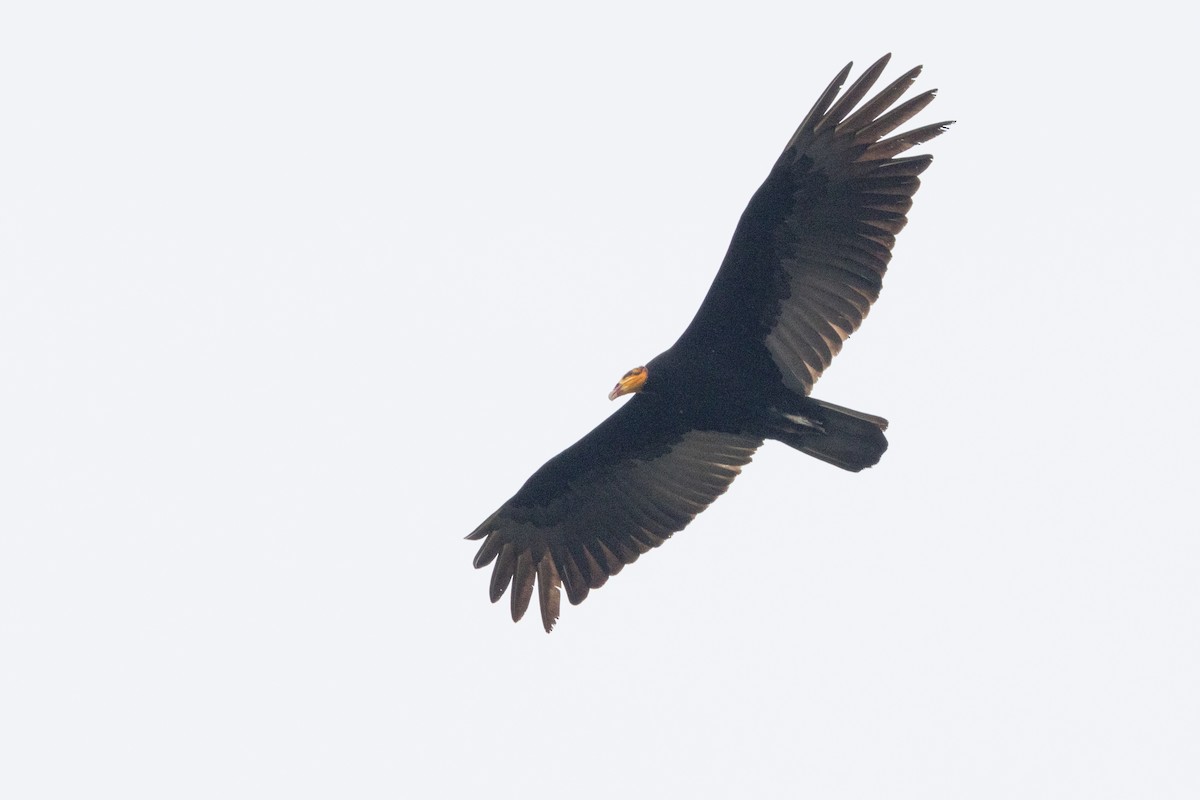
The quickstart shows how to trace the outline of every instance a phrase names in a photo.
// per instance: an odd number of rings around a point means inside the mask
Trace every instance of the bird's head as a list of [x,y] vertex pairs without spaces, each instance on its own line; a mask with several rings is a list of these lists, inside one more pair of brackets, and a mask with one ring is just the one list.
[[614,387],[608,396],[610,400],[614,400],[618,397],[626,394],[635,393],[641,390],[647,381],[648,373],[646,366],[640,366],[626,372]]

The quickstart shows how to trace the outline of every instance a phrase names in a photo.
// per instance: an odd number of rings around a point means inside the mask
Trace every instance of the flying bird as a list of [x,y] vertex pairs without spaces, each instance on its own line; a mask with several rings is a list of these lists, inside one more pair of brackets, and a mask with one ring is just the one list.
[[483,542],[473,562],[478,569],[494,563],[489,597],[496,603],[511,585],[511,617],[517,622],[527,611],[536,583],[543,626],[549,633],[560,614],[560,589],[576,605],[633,561],[683,528],[725,490],[766,439],[777,440],[832,465],[855,472],[876,464],[886,449],[887,420],[809,397],[813,386],[877,299],[893,246],[931,156],[898,156],[948,129],[947,121],[889,135],[933,101],[934,89],[899,102],[922,70],[914,67],[856,109],[879,78],[891,56],[884,56],[838,96],[853,67],[848,64],[822,93],[743,212],[723,262],[694,319],[671,348],[623,375],[608,397],[635,395],[583,438],[538,469],[515,494],[466,538]]

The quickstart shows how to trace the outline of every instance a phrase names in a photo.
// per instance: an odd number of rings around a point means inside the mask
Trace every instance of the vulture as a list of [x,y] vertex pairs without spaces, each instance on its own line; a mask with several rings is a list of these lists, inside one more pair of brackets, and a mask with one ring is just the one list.
[[811,389],[877,299],[892,250],[931,155],[901,155],[944,132],[952,122],[940,122],[893,133],[934,100],[934,89],[901,101],[922,70],[914,67],[864,102],[890,59],[885,55],[842,92],[853,65],[841,70],[807,113],[741,216],[724,259],[696,315],[672,347],[622,376],[608,397],[633,396],[592,431],[539,468],[512,497],[466,537],[482,541],[473,563],[478,569],[493,564],[489,597],[496,603],[511,586],[511,615],[515,622],[526,613],[536,586],[543,627],[549,633],[560,614],[561,590],[576,605],[629,564],[682,529],[724,492],[766,439],[772,439],[842,469],[857,472],[878,463],[886,448],[887,419],[810,397]]

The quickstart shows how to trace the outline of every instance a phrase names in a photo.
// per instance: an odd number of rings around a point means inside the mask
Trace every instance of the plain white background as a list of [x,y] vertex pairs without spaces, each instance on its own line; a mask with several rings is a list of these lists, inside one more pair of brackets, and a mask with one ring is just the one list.
[[[1113,12],[1025,2],[981,10],[968,3],[859,4],[443,4],[421,13],[393,4],[7,4],[0,24],[0,793],[7,797],[622,797],[1185,798],[1200,796],[1200,529],[1196,519],[1197,224],[1193,28],[1152,1]],[[891,419],[891,448],[878,468],[853,476],[771,443],[708,513],[564,615],[552,636],[490,604],[466,535],[537,467],[613,410],[604,396],[618,376],[673,343],[704,295],[743,207],[812,101],[847,60],[860,69],[888,50],[896,54],[885,81],[917,62],[940,96],[916,123],[959,120],[940,140],[876,308],[814,394]]]

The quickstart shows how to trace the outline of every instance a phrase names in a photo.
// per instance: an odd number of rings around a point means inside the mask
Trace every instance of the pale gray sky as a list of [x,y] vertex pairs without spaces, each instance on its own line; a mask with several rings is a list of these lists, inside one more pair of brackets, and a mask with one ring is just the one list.
[[[685,5],[446,4],[419,14],[388,4],[67,4],[9,5],[0,20],[0,789],[3,797],[588,797],[1189,798],[1200,795],[1200,534],[1195,508],[1197,289],[1192,28],[1152,1],[1118,13],[1017,2],[987,13],[961,3],[739,4],[716,12]],[[815,389],[815,396],[890,418],[891,448],[878,468],[853,476],[771,443],[708,513],[564,615],[552,636],[487,602],[487,575],[470,568],[476,544],[461,540],[537,467],[615,409],[604,397],[618,376],[673,343],[706,291],[740,212],[817,94],[849,59],[860,69],[888,50],[896,53],[885,80],[918,62],[940,97],[916,122],[959,121],[939,139],[876,309]]]

